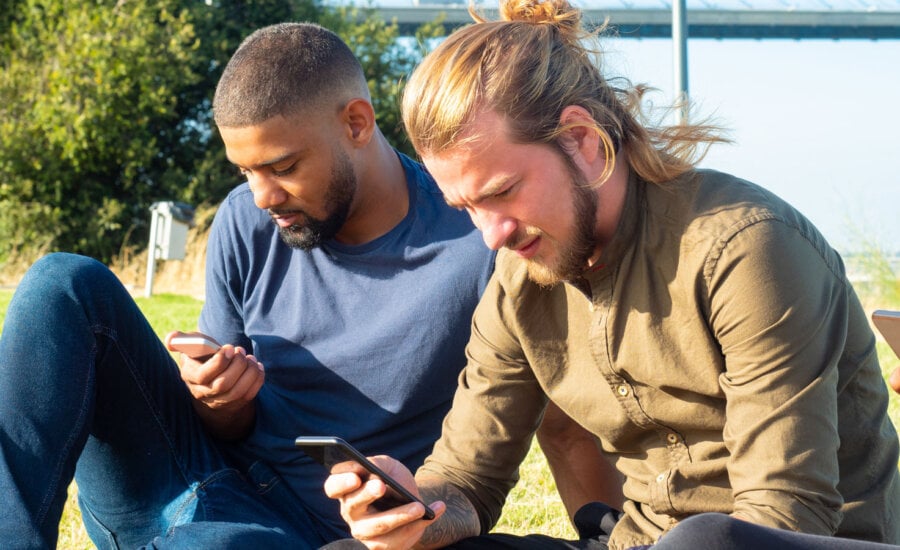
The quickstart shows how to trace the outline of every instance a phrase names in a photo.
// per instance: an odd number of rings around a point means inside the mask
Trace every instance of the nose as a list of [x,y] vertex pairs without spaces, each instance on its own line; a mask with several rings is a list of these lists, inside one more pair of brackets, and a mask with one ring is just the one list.
[[283,188],[276,182],[269,178],[260,175],[250,174],[248,177],[248,182],[254,198],[254,202],[257,207],[264,210],[277,207],[287,200],[287,195]]
[[476,227],[482,231],[484,241],[491,250],[498,250],[506,244],[511,236],[515,233],[517,225],[516,220],[508,216],[482,209],[474,208],[470,210],[470,214]]

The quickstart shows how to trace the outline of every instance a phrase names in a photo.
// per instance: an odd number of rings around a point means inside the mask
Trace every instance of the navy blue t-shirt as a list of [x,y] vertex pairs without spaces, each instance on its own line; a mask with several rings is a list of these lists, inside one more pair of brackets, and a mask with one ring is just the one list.
[[324,469],[292,444],[299,435],[336,435],[349,441],[367,455],[389,454],[415,471],[438,438],[464,363],[472,313],[493,268],[493,256],[466,214],[449,207],[430,176],[415,162],[400,154],[408,183],[410,208],[405,218],[387,234],[361,246],[348,246],[332,240],[309,252],[285,246],[267,212],[256,207],[246,183],[233,190],[218,209],[211,231],[207,253],[206,300],[200,318],[200,329],[221,342],[244,346],[266,366],[266,380],[257,397],[257,424],[251,436],[240,445],[241,456],[270,464],[312,515],[318,515],[333,536],[346,536],[346,526],[339,515],[339,504],[323,495]]

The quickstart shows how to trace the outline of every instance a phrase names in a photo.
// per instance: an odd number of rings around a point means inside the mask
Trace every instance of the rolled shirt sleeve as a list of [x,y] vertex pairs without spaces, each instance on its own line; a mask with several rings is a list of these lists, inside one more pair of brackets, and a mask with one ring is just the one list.
[[507,294],[496,276],[491,279],[473,318],[471,339],[467,347],[467,366],[460,374],[458,387],[450,412],[444,420],[441,438],[419,472],[442,476],[463,491],[476,508],[481,522],[482,532],[488,532],[499,518],[506,496],[518,480],[518,468],[530,448],[532,437],[540,422],[547,399],[536,379],[512,326]]

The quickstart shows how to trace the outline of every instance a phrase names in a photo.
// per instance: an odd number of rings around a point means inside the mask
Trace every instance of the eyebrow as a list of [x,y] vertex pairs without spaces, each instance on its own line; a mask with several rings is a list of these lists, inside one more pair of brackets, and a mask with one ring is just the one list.
[[239,167],[252,170],[256,170],[278,164],[284,161],[289,159],[297,154],[297,152],[290,152],[275,158],[265,161],[252,166],[242,166],[234,161],[230,158],[228,158],[229,162]]
[[503,175],[485,185],[473,199],[458,204],[451,201],[445,196],[445,201],[450,206],[454,208],[462,208],[468,205],[470,206],[474,206],[497,193],[501,189],[513,178],[511,175]]

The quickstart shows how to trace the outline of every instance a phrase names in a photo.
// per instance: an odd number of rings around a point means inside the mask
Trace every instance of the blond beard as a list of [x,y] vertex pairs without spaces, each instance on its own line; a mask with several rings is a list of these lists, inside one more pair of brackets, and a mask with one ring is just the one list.
[[566,280],[572,280],[579,276],[587,266],[590,257],[594,249],[594,243],[592,229],[592,223],[596,216],[596,203],[590,200],[583,194],[576,193],[573,203],[577,214],[574,226],[573,242],[565,246],[551,238],[544,232],[536,228],[527,228],[526,234],[532,236],[537,235],[546,240],[547,245],[555,244],[558,256],[552,264],[543,263],[536,259],[525,259],[529,279],[540,286],[549,287]]
[[581,270],[581,265],[580,258],[575,259],[572,255],[572,251],[568,249],[560,249],[560,253],[563,257],[558,259],[551,266],[534,259],[529,259],[525,260],[528,276],[531,281],[543,287],[550,287],[563,281],[573,279]]
[[550,287],[560,282],[561,278],[559,274],[549,267],[532,260],[525,260],[528,276],[531,281],[543,287]]

